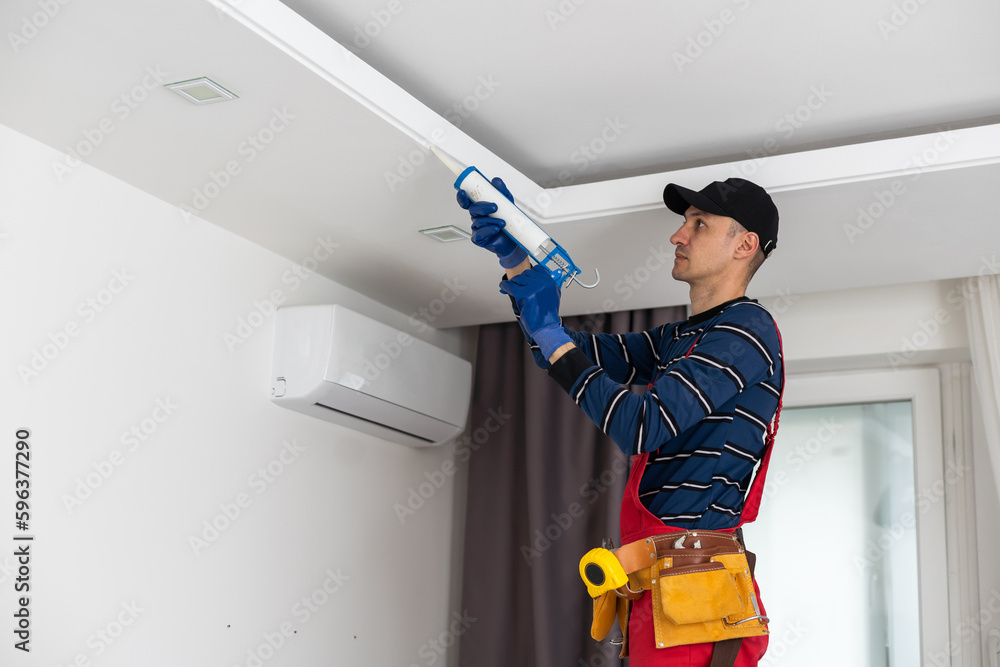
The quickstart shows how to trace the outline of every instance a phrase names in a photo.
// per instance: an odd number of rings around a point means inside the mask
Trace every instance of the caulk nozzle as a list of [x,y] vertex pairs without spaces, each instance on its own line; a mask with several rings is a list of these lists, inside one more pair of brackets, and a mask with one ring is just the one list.
[[456,177],[462,174],[466,167],[455,160],[453,158],[436,147],[432,145],[430,149],[449,170],[451,170]]

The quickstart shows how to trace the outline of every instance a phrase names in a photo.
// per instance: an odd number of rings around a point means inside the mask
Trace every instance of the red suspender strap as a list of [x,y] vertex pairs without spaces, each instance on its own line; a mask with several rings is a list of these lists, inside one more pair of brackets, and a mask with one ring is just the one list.
[[754,521],[757,517],[763,493],[768,466],[773,449],[773,444],[778,428],[782,403],[785,380],[783,349],[780,332],[775,323],[775,328],[778,338],[782,381],[778,404],[773,422],[767,426],[765,445],[761,465],[753,481],[744,503],[740,522],[737,527]]
[[[620,526],[622,545],[649,536],[682,529],[666,525],[642,505],[638,498],[638,488],[649,457],[648,452],[632,458],[632,466],[621,506]],[[784,385],[784,360],[780,332],[778,332],[779,350],[782,367],[782,380],[778,406],[772,425],[768,424],[760,468],[745,499],[740,523],[735,527],[724,531],[731,531],[756,519],[763,493],[766,475],[780,416]],[[697,338],[684,356],[689,356],[697,343]],[[648,387],[654,386],[652,381]]]
[[[620,525],[621,543],[625,544],[654,535],[681,529],[667,526],[657,517],[648,511],[641,503],[638,498],[638,488],[650,454],[646,452],[632,458],[628,482],[623,497],[620,514]],[[684,356],[690,355],[698,341],[697,337]],[[647,388],[652,388],[657,378],[655,375]]]

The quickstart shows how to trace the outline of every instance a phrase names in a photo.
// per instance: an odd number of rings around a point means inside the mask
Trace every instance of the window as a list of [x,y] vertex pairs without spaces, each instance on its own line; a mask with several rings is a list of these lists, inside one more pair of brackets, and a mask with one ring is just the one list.
[[771,619],[771,640],[762,665],[856,665],[860,667],[901,667],[922,664],[922,654],[943,650],[948,640],[948,609],[943,487],[949,482],[942,466],[939,371],[915,370],[788,377],[780,428],[770,466],[760,518],[744,529],[748,548],[758,554],[757,574],[762,598]]

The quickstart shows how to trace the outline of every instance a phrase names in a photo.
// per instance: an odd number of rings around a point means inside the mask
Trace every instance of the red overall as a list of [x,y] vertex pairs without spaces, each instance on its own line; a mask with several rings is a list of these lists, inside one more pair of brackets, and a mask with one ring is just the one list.
[[[628,624],[628,645],[630,665],[636,667],[668,666],[673,667],[710,667],[714,643],[691,644],[660,649],[655,648],[655,644],[650,592],[646,590],[642,597],[633,603]],[[655,535],[680,531],[685,529],[666,525],[639,501],[638,489],[648,458],[648,452],[632,458],[632,466],[622,502],[620,516],[621,545]],[[761,466],[745,500],[739,525],[719,532],[732,532],[744,524],[754,521],[757,517],[778,422],[777,417],[773,426],[769,425]],[[754,667],[765,653],[768,643],[768,635],[743,638],[735,667]],[[766,614],[755,577],[754,585],[762,616]],[[782,394],[784,383],[784,362],[782,358]],[[776,416],[780,417],[781,401],[780,396]],[[684,356],[689,355],[694,348],[696,341]],[[778,332],[779,350],[781,346],[780,332]]]

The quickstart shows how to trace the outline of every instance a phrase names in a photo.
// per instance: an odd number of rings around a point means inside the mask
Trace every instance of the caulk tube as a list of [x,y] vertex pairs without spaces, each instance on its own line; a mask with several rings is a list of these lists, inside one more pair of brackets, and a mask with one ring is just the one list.
[[[566,251],[557,244],[532,220],[502,193],[474,166],[463,167],[448,156],[433,147],[431,149],[457,177],[454,186],[456,190],[463,190],[473,202],[488,201],[497,205],[497,211],[493,215],[505,221],[504,231],[538,263],[548,268],[554,280],[563,287],[581,271],[572,261]],[[548,265],[550,261],[555,268]]]
[[463,189],[473,202],[486,201],[493,202],[497,207],[497,211],[492,215],[506,221],[503,229],[531,255],[537,258],[538,254],[545,255],[544,247],[552,240],[543,230],[495,187],[477,168],[470,166],[460,173],[454,184],[456,190]]

